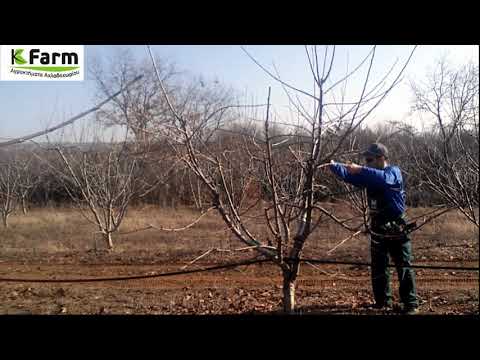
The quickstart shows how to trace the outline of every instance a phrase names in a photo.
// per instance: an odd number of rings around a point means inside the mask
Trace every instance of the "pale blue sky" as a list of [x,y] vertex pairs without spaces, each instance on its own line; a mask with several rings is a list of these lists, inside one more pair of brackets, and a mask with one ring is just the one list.
[[[10,82],[0,81],[0,140],[20,136],[43,129],[47,126],[57,123],[93,105],[94,91],[94,82],[86,74],[86,80],[82,82]],[[248,58],[238,45],[160,45],[151,47],[155,53],[176,64],[178,68],[194,75],[201,75],[207,79],[215,79],[240,91],[246,90],[260,102],[266,101],[268,86],[272,86],[272,101],[279,112],[288,102],[281,87]],[[271,69],[273,61],[284,79],[295,86],[307,90],[312,89],[312,78],[303,46],[257,45],[245,47],[261,63]],[[472,61],[478,65],[479,46],[455,46],[423,45],[418,47],[406,71],[406,78],[421,80],[439,57],[445,55],[453,64],[458,65]],[[401,120],[405,118],[409,110],[411,96],[406,80],[392,92],[375,112],[371,122],[386,120]],[[398,58],[400,64],[406,60],[413,46],[384,45],[377,47],[374,72],[371,79],[379,78]],[[336,48],[336,60],[332,74],[334,80],[345,74],[347,53],[351,70],[368,52],[371,46],[342,46]],[[86,66],[95,57],[105,57],[113,54],[119,45],[111,46],[85,46]],[[364,71],[351,81],[351,94],[355,95],[359,91],[360,81],[365,74]],[[137,58],[147,57],[145,46],[126,46],[120,46],[131,48]]]

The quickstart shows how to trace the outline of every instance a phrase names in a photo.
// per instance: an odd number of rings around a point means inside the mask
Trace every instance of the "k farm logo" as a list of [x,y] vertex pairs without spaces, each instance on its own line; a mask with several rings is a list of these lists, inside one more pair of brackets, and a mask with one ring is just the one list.
[[74,46],[70,45],[58,46],[7,46],[3,45],[0,49],[0,80],[15,81],[15,80],[32,81],[82,81],[84,78],[84,51],[83,46]]

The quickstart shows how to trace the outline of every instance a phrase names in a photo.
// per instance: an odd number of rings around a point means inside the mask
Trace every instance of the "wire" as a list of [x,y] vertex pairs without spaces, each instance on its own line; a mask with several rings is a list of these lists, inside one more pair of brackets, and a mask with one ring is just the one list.
[[196,269],[181,271],[168,272],[156,274],[113,277],[91,278],[63,279],[42,279],[0,278],[0,282],[21,282],[44,283],[67,283],[90,282],[115,281],[126,281],[130,280],[163,277],[195,273],[212,271],[220,269],[225,269],[238,267],[241,266],[273,261],[269,259],[256,259],[214,266],[200,269]]
[[[246,265],[249,265],[275,261],[272,259],[255,259],[215,266],[199,269],[181,271],[167,272],[158,274],[140,275],[113,277],[91,278],[63,279],[44,279],[12,278],[0,278],[0,282],[20,282],[43,283],[67,283],[90,282],[119,281],[124,281],[140,279],[174,276],[194,273],[207,272],[222,269],[228,269]],[[303,258],[299,259],[285,258],[285,262],[295,262],[293,261],[306,262],[320,264],[351,265],[371,267],[371,263],[361,262],[328,260],[322,259],[313,259]],[[434,266],[432,265],[403,265],[401,267],[421,269],[444,270],[469,271],[479,271],[479,268],[471,267]],[[398,267],[395,265],[389,265],[386,267]]]
[[[479,268],[471,267],[459,267],[445,266],[423,265],[401,265],[401,267],[410,268],[422,269],[445,270],[471,271],[479,271]],[[363,266],[367,267],[371,267],[372,263],[362,262],[355,262],[330,260],[318,259],[306,259],[302,258],[299,262],[308,262],[322,264],[350,265]],[[397,267],[397,265],[388,264],[387,267]],[[285,261],[294,261],[290,258],[286,258]]]

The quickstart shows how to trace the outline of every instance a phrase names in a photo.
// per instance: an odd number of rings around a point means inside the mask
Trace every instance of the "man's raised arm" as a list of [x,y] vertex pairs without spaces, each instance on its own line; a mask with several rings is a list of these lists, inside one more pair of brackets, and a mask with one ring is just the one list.
[[345,164],[337,163],[332,160],[330,166],[330,170],[344,181],[358,187],[364,187],[383,188],[389,185],[394,185],[398,180],[395,172],[380,170],[355,164]]

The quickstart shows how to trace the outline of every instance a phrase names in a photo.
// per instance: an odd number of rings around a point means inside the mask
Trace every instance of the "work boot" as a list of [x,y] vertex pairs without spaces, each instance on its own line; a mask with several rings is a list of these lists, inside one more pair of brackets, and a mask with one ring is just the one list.
[[375,303],[373,306],[374,309],[387,311],[391,311],[393,308],[393,306],[391,302],[387,302],[385,303]]
[[404,315],[415,315],[419,313],[419,310],[417,305],[411,304],[405,305],[407,304],[403,304],[397,307],[399,308],[395,310],[398,312]]
[[405,307],[403,311],[403,314],[408,315],[414,315],[419,314],[419,310],[418,307]]

